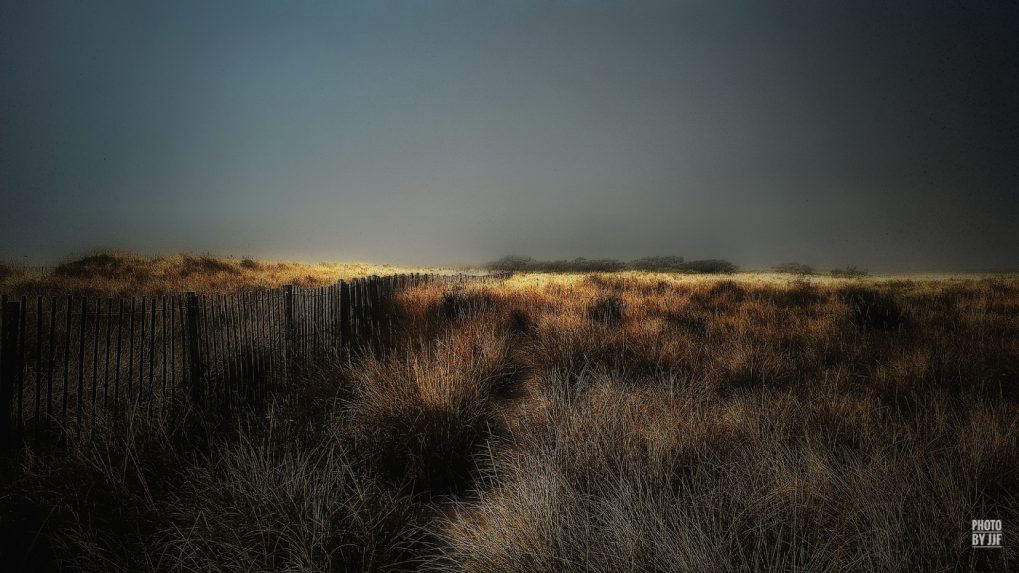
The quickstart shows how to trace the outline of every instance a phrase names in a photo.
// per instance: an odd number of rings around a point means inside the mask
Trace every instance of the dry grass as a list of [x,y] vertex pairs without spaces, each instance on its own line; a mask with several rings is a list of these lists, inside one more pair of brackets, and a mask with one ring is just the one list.
[[[450,571],[796,570],[827,571],[1014,570],[1019,556],[1015,526],[1019,521],[1019,280],[1008,278],[792,279],[788,276],[739,274],[721,278],[624,272],[600,275],[522,275],[496,285],[415,288],[397,295],[401,340],[385,352],[322,365],[295,396],[260,405],[242,420],[217,420],[187,408],[108,433],[62,457],[25,452],[7,471],[1,534],[19,531],[8,562],[100,570],[289,570],[432,569]],[[971,550],[970,519],[1003,519],[1004,550]]]
[[0,290],[6,294],[60,294],[69,293],[100,296],[149,295],[170,294],[191,291],[207,294],[223,294],[240,292],[260,287],[275,288],[288,284],[310,287],[332,285],[338,280],[375,275],[385,275],[415,272],[431,272],[436,270],[361,263],[311,263],[228,258],[185,254],[150,258],[128,253],[98,253],[59,264],[52,272],[43,273],[14,265],[0,265]]

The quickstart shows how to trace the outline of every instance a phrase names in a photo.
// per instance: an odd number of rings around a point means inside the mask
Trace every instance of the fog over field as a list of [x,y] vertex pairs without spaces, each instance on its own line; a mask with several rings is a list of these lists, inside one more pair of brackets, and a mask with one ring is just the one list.
[[823,267],[852,264],[888,271],[1015,270],[1019,172],[1019,63],[1019,8],[1015,2],[788,2],[762,2],[235,2],[1,2],[0,12],[0,230],[0,258],[47,264],[67,254],[102,247],[157,253],[192,251],[311,260],[382,260],[411,265],[485,261],[508,253],[554,258],[666,255],[728,259],[749,268],[796,260]]

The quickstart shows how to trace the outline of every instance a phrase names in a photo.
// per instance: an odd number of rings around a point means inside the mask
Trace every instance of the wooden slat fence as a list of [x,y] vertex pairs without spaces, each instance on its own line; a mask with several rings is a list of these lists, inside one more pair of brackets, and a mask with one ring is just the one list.
[[82,436],[102,416],[117,418],[129,407],[160,407],[186,394],[198,405],[227,408],[285,385],[295,371],[326,354],[337,356],[371,346],[383,347],[394,338],[393,323],[385,301],[397,290],[430,283],[454,283],[499,280],[507,273],[480,275],[413,274],[359,278],[324,287],[304,288],[292,285],[230,295],[203,295],[191,294],[121,298],[2,296],[0,318],[0,442],[9,443],[17,436],[38,440],[56,426],[66,428],[70,435]]

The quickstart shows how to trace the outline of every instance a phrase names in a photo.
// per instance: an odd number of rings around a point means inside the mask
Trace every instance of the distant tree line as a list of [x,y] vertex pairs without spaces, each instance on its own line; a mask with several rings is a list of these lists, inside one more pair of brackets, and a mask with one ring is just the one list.
[[[597,272],[638,271],[711,274],[731,274],[739,268],[727,260],[715,259],[687,260],[679,256],[653,256],[624,261],[609,258],[591,259],[580,257],[570,260],[537,260],[528,256],[510,255],[484,265],[488,269],[501,271],[542,272]],[[806,263],[789,262],[772,266],[772,272],[804,276],[822,274]],[[868,276],[869,272],[854,265],[830,270],[827,275],[837,278],[858,278]]]
[[840,269],[833,269],[830,271],[830,275],[837,278],[858,278],[868,276],[869,272],[854,265],[850,265]]
[[[819,274],[809,265],[796,262],[790,262],[777,265],[771,268],[774,272],[779,273],[799,275],[812,275]],[[829,271],[829,275],[836,278],[858,278],[868,276],[869,272],[854,265],[850,265],[843,268],[836,268]]]
[[816,274],[812,266],[806,264],[795,262],[790,262],[772,266],[772,270],[777,273],[801,275],[811,275]]
[[570,260],[557,260],[543,261],[524,256],[506,256],[485,266],[493,270],[548,272],[611,272],[628,270],[667,272],[727,274],[737,271],[737,266],[730,262],[720,259],[686,260],[682,257],[669,256],[644,257],[626,262],[615,259],[588,259],[581,257]]

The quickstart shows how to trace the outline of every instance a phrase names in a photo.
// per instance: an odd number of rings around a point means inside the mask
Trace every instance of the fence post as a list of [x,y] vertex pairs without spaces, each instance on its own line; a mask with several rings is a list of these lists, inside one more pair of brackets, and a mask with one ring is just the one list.
[[350,285],[345,281],[341,280],[339,283],[340,293],[340,322],[341,346],[349,349],[351,340],[351,300]]
[[21,357],[18,351],[19,342],[18,335],[22,317],[22,309],[20,303],[16,301],[4,302],[2,311],[3,315],[2,330],[0,334],[0,387],[0,444],[5,445],[9,444],[12,436],[13,420],[12,404],[15,387],[20,384],[21,364]]
[[395,277],[389,276],[386,281],[385,303],[384,304],[386,328],[387,330],[387,344],[392,345],[394,341],[392,321],[392,305],[395,304],[393,301],[396,290],[396,284]]
[[294,340],[294,308],[293,285],[283,285],[283,292],[284,314],[284,332],[286,352],[289,361],[292,355],[291,350]]
[[351,342],[350,346],[354,345],[355,339],[359,341],[363,332],[362,319],[360,315],[361,309],[363,305],[363,295],[360,288],[360,279],[352,279],[349,285],[351,314]]
[[201,403],[204,393],[202,386],[202,370],[201,343],[199,333],[199,306],[198,295],[194,292],[187,292],[185,302],[188,355],[188,370],[191,396],[196,406]]

